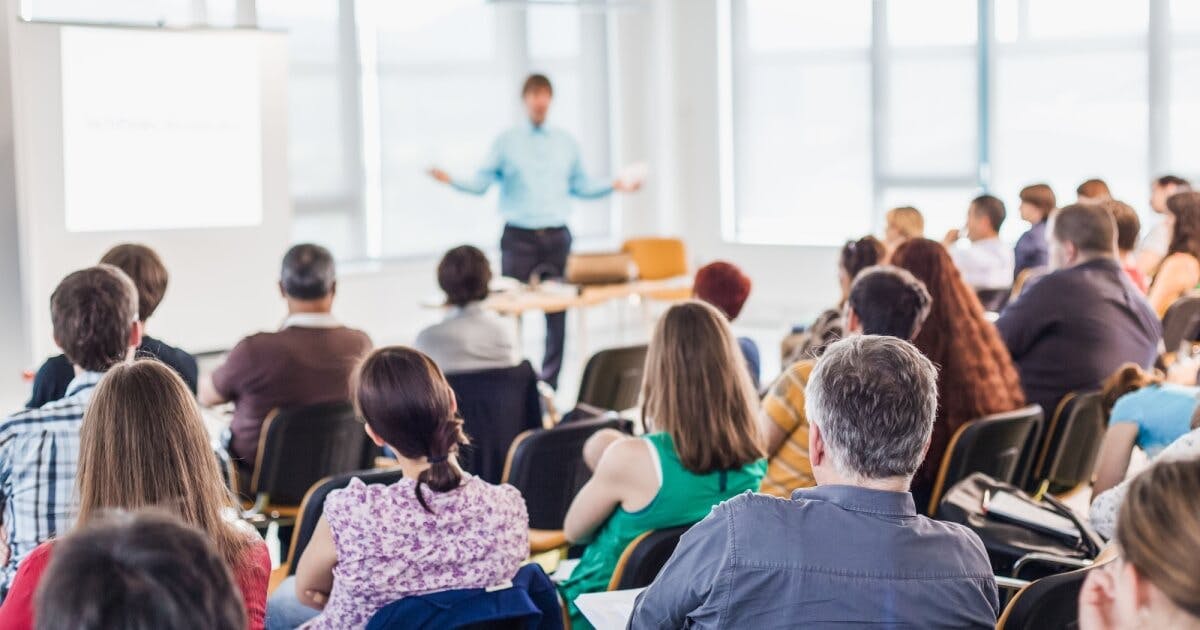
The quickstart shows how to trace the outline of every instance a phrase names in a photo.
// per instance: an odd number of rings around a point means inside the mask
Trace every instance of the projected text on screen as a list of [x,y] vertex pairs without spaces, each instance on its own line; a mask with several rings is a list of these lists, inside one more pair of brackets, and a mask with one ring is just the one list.
[[164,32],[67,26],[61,31],[65,228],[74,232],[148,230],[259,225],[262,219],[262,143],[258,48],[255,40],[240,33]]

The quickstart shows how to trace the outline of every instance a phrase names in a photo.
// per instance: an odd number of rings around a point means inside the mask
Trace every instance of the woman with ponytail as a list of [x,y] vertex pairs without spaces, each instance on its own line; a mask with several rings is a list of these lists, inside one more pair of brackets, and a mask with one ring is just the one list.
[[1096,497],[1122,481],[1129,467],[1134,446],[1141,448],[1150,459],[1155,458],[1166,447],[1189,431],[1200,394],[1200,387],[1165,382],[1161,373],[1144,371],[1137,364],[1130,363],[1124,365],[1107,379],[1101,388],[1101,404],[1109,419],[1108,426],[1096,463],[1092,496]]
[[293,584],[283,583],[269,602],[267,628],[291,628],[310,617],[304,628],[361,629],[378,609],[405,596],[468,588],[483,588],[511,580],[528,554],[528,516],[523,498],[514,487],[493,485],[463,472],[456,459],[458,448],[467,443],[453,392],[433,360],[419,352],[402,346],[377,349],[358,368],[351,386],[356,405],[372,441],[395,451],[405,478],[392,485],[367,485],[355,478],[347,488],[330,492],[312,538],[301,557]]

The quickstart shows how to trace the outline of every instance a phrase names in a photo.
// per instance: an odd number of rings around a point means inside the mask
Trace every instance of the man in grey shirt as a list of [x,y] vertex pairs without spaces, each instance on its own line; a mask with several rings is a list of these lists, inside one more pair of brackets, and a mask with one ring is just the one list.
[[688,532],[654,583],[638,597],[629,628],[809,628],[878,625],[899,628],[993,628],[999,609],[995,582],[981,540],[967,528],[918,515],[908,487],[929,443],[937,402],[935,367],[908,342],[892,337],[852,336],[831,345],[813,370],[806,391],[806,410],[810,422],[809,451],[817,487],[796,490],[790,500],[748,493],[722,503]]

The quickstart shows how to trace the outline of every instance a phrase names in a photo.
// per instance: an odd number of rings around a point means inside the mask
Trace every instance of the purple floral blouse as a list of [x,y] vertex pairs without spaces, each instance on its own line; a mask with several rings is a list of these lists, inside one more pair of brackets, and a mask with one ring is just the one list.
[[512,579],[529,553],[527,509],[520,492],[508,485],[495,486],[468,474],[460,488],[441,494],[422,486],[422,494],[433,513],[426,512],[417,501],[413,480],[407,478],[391,485],[367,485],[355,477],[346,488],[329,493],[323,512],[330,526],[337,555],[332,591],[323,613],[302,627],[309,629],[362,629],[379,608],[403,597],[446,590],[487,587]]

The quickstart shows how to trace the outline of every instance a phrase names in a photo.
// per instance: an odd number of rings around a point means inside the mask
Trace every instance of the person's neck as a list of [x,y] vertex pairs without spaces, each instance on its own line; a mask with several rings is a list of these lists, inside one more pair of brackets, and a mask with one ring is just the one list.
[[[396,459],[404,477],[415,480],[420,479],[420,474],[431,467],[431,465],[426,457],[414,459],[399,455],[399,451],[393,447],[388,446],[396,455]],[[455,455],[451,455],[447,458],[449,462],[462,476],[463,472],[458,463]]]
[[1091,253],[1087,254],[1080,254],[1074,262],[1066,268],[1075,267],[1096,261],[1105,259],[1116,260],[1113,254],[1107,253]]
[[853,486],[873,490],[895,492],[909,492],[912,478],[903,476],[874,479],[842,476],[835,471],[829,471],[817,478],[818,485],[834,485]]
[[326,299],[316,300],[299,300],[292,298],[288,298],[287,303],[288,315],[307,314],[327,314],[331,313],[332,307],[331,301]]
[[995,239],[999,236],[998,232],[993,232],[988,234],[982,235],[976,238],[972,238],[970,239],[972,243],[977,243],[983,241]]

